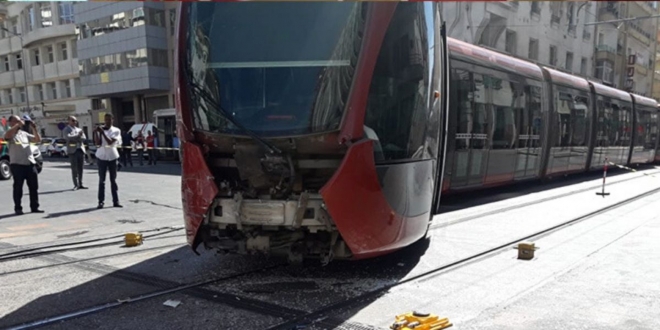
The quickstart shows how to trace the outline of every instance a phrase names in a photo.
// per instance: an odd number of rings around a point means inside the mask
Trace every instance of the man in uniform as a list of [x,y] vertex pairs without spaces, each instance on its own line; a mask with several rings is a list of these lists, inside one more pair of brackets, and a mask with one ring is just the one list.
[[[43,213],[43,210],[39,210],[38,193],[38,178],[35,159],[29,143],[39,143],[41,139],[35,124],[30,119],[28,116],[24,116],[24,120],[13,114],[9,119],[8,123],[10,128],[5,133],[4,138],[9,142],[9,148],[10,166],[13,177],[13,190],[14,210],[17,215],[23,214],[21,203],[22,199],[24,182],[27,182],[29,191],[31,213]],[[31,134],[21,128],[29,128]]]

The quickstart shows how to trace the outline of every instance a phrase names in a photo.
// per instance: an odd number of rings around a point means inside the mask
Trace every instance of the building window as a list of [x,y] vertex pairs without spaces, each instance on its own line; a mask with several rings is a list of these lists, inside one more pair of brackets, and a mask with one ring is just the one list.
[[13,17],[15,18],[10,19],[8,25],[9,23],[10,28],[8,29],[11,31],[15,34],[18,34],[18,21],[17,17]]
[[71,87],[70,82],[69,80],[65,80],[64,83],[65,98],[69,98],[72,97],[71,92]]
[[57,88],[55,83],[50,83],[49,82],[48,87],[49,85],[50,95],[52,99],[56,99],[58,98],[57,93]]
[[573,56],[574,56],[572,52],[567,52],[566,55],[565,69],[570,72],[574,71],[573,70]]
[[536,1],[532,1],[534,2],[531,2],[531,14],[535,14],[540,15],[541,11],[541,3]]
[[43,90],[43,85],[39,84],[37,88],[38,90],[38,94],[40,102],[41,101],[45,100],[44,89]]
[[41,2],[40,8],[41,16],[41,27],[43,28],[47,27],[51,27],[53,24],[52,12],[50,3],[48,2]]
[[59,22],[61,25],[74,23],[74,18],[73,3],[69,2],[59,2]]
[[555,66],[557,65],[557,50],[556,46],[551,45],[549,51],[550,49],[550,52],[549,57],[550,55],[549,61],[550,65]]
[[14,103],[12,90],[10,88],[8,91],[7,89],[8,103],[8,104],[12,104]]
[[532,60],[538,60],[538,52],[539,48],[538,40],[536,39],[530,39],[529,45],[528,58]]
[[64,42],[60,44],[60,50],[61,60],[66,60],[68,59],[68,55],[67,46],[66,42]]
[[609,83],[613,83],[614,73],[613,66],[611,62],[602,60],[604,61],[598,61],[596,68],[596,70],[595,74],[596,78],[603,80],[605,82]]
[[39,51],[40,50],[37,49],[33,50],[34,66],[36,66],[40,65],[40,56]]
[[27,8],[27,22],[28,26],[27,27],[29,31],[33,31],[33,30],[35,26],[35,13],[34,6],[32,5]]
[[505,40],[505,50],[507,53],[515,55],[516,53],[517,40],[517,36],[515,31],[508,30],[506,31]]
[[586,57],[582,57],[581,62],[580,73],[581,75],[586,76],[587,74],[587,59]]
[[4,56],[2,62],[4,63],[3,67],[5,72],[10,71],[10,61],[9,56]]
[[[79,78],[75,78],[74,81],[74,92],[76,96],[81,95],[80,86],[80,80]],[[97,109],[99,108],[95,108],[93,109]]]
[[47,56],[48,62],[46,63],[50,63],[54,62],[54,57],[53,48],[52,46],[48,46],[46,47],[47,53],[48,58]]
[[71,57],[75,59],[76,57],[77,59],[77,41],[75,40],[71,40]]
[[21,70],[23,68],[22,57],[20,53],[19,53],[15,55],[16,63],[18,71],[19,70]]
[[20,100],[21,103],[26,101],[25,87],[21,87],[17,90],[19,90]]

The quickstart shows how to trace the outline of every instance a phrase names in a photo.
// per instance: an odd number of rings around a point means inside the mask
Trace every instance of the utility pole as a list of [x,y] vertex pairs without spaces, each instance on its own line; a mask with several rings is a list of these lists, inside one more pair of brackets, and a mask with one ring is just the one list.
[[[623,42],[622,57],[620,71],[620,80],[619,89],[626,90],[625,86],[625,82],[627,77],[627,69],[628,57],[627,50],[628,40],[627,25],[627,21],[623,21],[620,28],[624,30],[621,32],[623,35]],[[622,11],[624,12],[623,17],[628,17],[629,6],[628,2],[624,2],[624,7]]]

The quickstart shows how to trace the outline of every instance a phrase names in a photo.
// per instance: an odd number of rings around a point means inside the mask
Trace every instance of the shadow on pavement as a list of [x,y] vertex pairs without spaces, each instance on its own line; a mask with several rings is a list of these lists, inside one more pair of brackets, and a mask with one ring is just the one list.
[[[15,326],[113,302],[130,297],[135,297],[184,284],[222,277],[253,269],[258,269],[279,263],[281,259],[267,259],[258,256],[218,255],[214,253],[201,251],[201,256],[196,256],[185,246],[119,270],[107,270],[108,266],[87,262],[32,271],[20,274],[21,278],[29,278],[33,281],[39,281],[39,277],[68,276],[79,281],[101,272],[102,276],[61,291],[42,289],[46,293],[18,308],[0,319],[0,328]],[[370,290],[382,284],[397,282],[414,268],[428,247],[428,240],[423,240],[413,246],[387,256],[369,260],[349,262],[333,262],[326,266],[284,267],[274,269],[293,283],[282,283],[282,278],[271,273],[257,273],[233,280],[237,285],[219,281],[216,288],[202,287],[184,290],[179,293],[211,303],[212,309],[195,309],[195,318],[206,319],[210,328],[221,328],[219,321],[230,321],[240,316],[234,313],[217,313],[227,306],[257,314],[246,314],[290,318],[282,314],[282,310],[289,310],[300,315],[307,306],[304,301],[314,302],[312,306],[320,304],[319,297],[331,297],[331,301],[338,301],[359,294],[359,290],[350,289],[337,294],[326,286],[315,284],[333,282],[332,288],[348,285],[360,285],[361,290]],[[58,323],[58,328],[89,326],[111,329],[128,325],[116,317],[121,312],[121,318],[130,317],[132,306],[118,311],[105,311]],[[154,306],[140,309],[139,324],[150,324],[155,328],[162,328],[173,321],[168,318],[181,318],[180,309],[166,311],[172,317],[165,317],[161,311],[151,310],[161,308],[165,297],[152,298]],[[275,296],[284,299],[285,304],[278,304],[266,299],[257,299],[249,297],[250,287],[254,293],[255,281],[261,286],[280,288]],[[227,293],[224,289],[237,288],[243,294]],[[107,254],[117,253],[113,247],[108,247]],[[372,297],[362,303],[368,304],[378,297]],[[57,285],[62,285],[68,281],[64,277]],[[25,282],[15,277],[9,280]],[[46,284],[32,284],[45,288]],[[301,286],[300,281],[311,282]],[[78,269],[74,274],[72,267]]]
[[85,213],[98,210],[95,206],[90,208],[61,212],[49,213],[45,218],[49,219],[50,218],[55,218],[70,215],[76,214]]

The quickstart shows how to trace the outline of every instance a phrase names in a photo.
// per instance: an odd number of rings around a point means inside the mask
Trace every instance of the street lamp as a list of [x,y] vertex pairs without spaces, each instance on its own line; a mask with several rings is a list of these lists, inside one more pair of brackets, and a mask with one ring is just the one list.
[[23,44],[23,39],[22,35],[9,30],[3,27],[0,27],[0,29],[1,29],[15,36],[19,37],[21,45],[22,59],[23,68],[24,76],[24,84],[26,99],[26,105],[27,111],[29,114],[30,110],[29,97],[29,93],[27,77],[27,70],[28,58],[25,54],[25,50]]

